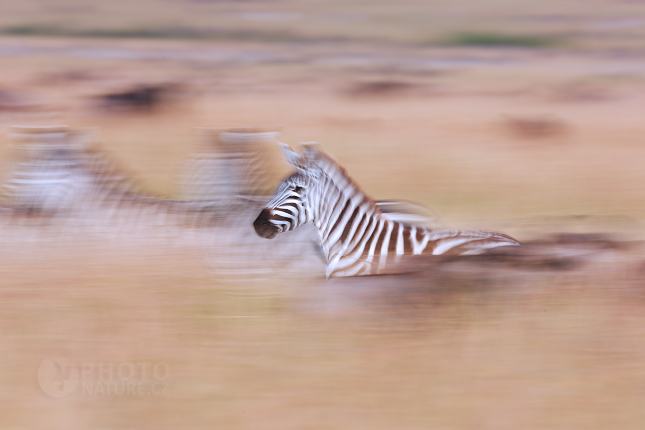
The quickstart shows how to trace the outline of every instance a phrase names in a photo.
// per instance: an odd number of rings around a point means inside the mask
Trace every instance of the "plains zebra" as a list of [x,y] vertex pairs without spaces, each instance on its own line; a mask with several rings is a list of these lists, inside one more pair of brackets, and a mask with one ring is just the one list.
[[40,127],[36,128],[28,127],[15,127],[9,137],[18,142],[22,153],[20,158],[15,164],[2,185],[2,193],[9,206],[15,211],[27,214],[46,213],[53,213],[69,206],[74,197],[75,170],[78,164],[77,146],[70,142],[66,127]]
[[403,255],[467,255],[478,254],[492,248],[519,245],[518,241],[504,234],[491,232],[450,230],[436,230],[406,224],[386,218],[373,200],[366,196],[340,165],[331,157],[320,150],[314,143],[303,144],[303,155],[297,154],[284,144],[280,144],[286,161],[297,170],[284,181],[253,223],[256,233],[263,238],[272,239],[279,233],[290,231],[303,224],[313,222],[318,232],[321,246],[327,261],[326,277],[370,275],[386,273],[391,262],[397,264]]
[[178,225],[195,225],[202,222],[208,222],[217,217],[212,202],[171,200],[152,197],[140,191],[128,174],[120,171],[108,156],[91,145],[93,134],[91,130],[75,129],[60,127],[14,127],[10,137],[19,144],[20,157],[14,164],[2,185],[3,204],[0,209],[14,216],[27,215],[61,221],[70,220],[69,225],[93,224],[101,228],[106,227],[114,220],[122,226],[141,220],[145,225],[173,224]]
[[191,156],[182,179],[182,193],[186,198],[194,200],[210,200],[224,206],[229,210],[232,204],[243,204],[260,196],[263,198],[271,193],[271,181],[275,168],[271,153],[276,143],[279,132],[250,127],[232,129],[202,128],[196,130],[200,150]]

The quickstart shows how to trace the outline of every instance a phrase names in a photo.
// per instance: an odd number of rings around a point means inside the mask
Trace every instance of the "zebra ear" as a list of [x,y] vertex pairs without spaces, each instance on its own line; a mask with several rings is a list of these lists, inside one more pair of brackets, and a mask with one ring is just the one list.
[[313,163],[317,158],[320,151],[320,145],[314,141],[308,142],[301,142],[302,152],[303,150],[303,156],[307,164]]
[[302,169],[302,162],[303,157],[297,153],[292,150],[286,143],[278,142],[281,151],[283,156],[287,162],[290,166],[296,169]]

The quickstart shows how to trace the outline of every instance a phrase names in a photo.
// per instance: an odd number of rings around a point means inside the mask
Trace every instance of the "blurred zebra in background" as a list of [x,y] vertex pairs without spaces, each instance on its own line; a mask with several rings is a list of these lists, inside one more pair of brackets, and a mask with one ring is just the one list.
[[401,261],[401,257],[415,255],[472,255],[481,253],[493,248],[520,245],[513,238],[500,233],[476,231],[439,230],[411,225],[389,219],[382,212],[372,199],[366,196],[335,160],[318,149],[316,145],[306,144],[302,156],[290,150],[287,145],[281,144],[286,160],[296,171],[283,182],[254,222],[254,228],[260,237],[272,239],[280,233],[290,231],[311,221],[317,229],[322,250],[327,262],[326,277],[371,275],[388,273]]
[[3,208],[16,214],[50,216],[69,214],[98,202],[123,203],[153,205],[180,210],[207,209],[212,212],[217,209],[220,218],[229,213],[232,206],[259,204],[269,194],[275,177],[271,151],[277,154],[275,144],[278,132],[250,128],[226,129],[198,128],[197,135],[202,151],[191,156],[182,181],[182,193],[186,200],[169,200],[150,197],[135,185],[131,175],[117,168],[116,163],[94,145],[97,130],[56,126],[52,127],[14,127],[8,137],[18,145],[18,158],[3,181],[0,194],[4,203]]
[[141,191],[134,183],[130,175],[117,168],[115,163],[104,153],[93,146],[96,130],[88,129],[73,129],[63,126],[51,127],[14,127],[9,137],[18,145],[18,159],[12,165],[1,186],[3,203],[0,207],[2,214],[11,216],[14,222],[20,220],[29,220],[56,226],[65,226],[67,230],[74,227],[92,227],[96,231],[116,233],[122,230],[141,232],[143,227],[164,225],[169,226],[196,227],[202,225],[213,225],[218,215],[212,202],[170,200],[152,197]]
[[6,204],[4,209],[10,209],[16,213],[20,213],[28,215],[39,214],[51,214],[68,209],[72,203],[77,186],[75,179],[76,170],[79,164],[78,153],[79,146],[69,134],[66,127],[40,127],[36,128],[14,127],[12,132],[8,137],[18,143],[21,154],[2,184],[2,195]]
[[271,189],[276,178],[276,142],[280,132],[253,127],[228,129],[208,128],[196,128],[198,150],[189,157],[181,183],[181,192],[184,197],[191,200],[211,200],[230,210],[231,206],[244,205],[254,201],[259,202],[272,193]]

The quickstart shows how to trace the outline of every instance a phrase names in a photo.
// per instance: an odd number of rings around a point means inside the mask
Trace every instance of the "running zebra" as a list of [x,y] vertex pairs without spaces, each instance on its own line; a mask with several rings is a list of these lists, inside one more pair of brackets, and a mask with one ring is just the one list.
[[29,215],[38,214],[51,214],[61,209],[67,208],[74,198],[76,168],[79,162],[76,145],[70,142],[66,127],[15,127],[9,137],[20,144],[21,156],[2,185],[2,193],[10,208],[17,213],[21,213]]
[[387,218],[372,199],[365,195],[359,187],[336,161],[312,143],[303,144],[303,155],[297,154],[284,144],[280,143],[283,154],[287,161],[296,171],[284,181],[253,223],[256,232],[260,237],[271,239],[280,233],[286,232],[312,221],[318,232],[320,244],[327,261],[326,277],[335,277],[387,274],[389,265],[399,263],[402,255],[472,255],[482,253],[489,249],[505,246],[518,246],[519,242],[504,234],[478,231],[440,230],[410,225]]
[[182,193],[185,198],[196,200],[210,200],[230,210],[231,204],[243,204],[258,197],[270,195],[274,166],[272,154],[279,132],[264,130],[253,127],[234,128],[234,129],[196,128],[199,152],[190,156],[182,182]]
[[93,130],[73,129],[63,126],[53,127],[15,127],[9,137],[17,142],[20,154],[1,186],[3,201],[2,212],[21,217],[28,216],[62,221],[69,218],[71,224],[92,223],[100,228],[113,220],[124,226],[128,224],[151,225],[169,224],[194,226],[204,222],[209,223],[218,216],[211,201],[192,201],[168,200],[149,196],[139,190],[127,173],[120,171],[108,156],[92,146]]

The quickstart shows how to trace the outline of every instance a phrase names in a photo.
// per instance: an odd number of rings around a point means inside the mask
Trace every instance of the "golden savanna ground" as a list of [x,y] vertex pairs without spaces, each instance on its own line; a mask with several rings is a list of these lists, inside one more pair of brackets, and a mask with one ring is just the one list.
[[[527,241],[556,232],[613,234],[632,246],[604,253],[578,271],[503,275],[501,285],[469,279],[438,286],[432,279],[422,294],[401,298],[344,302],[344,289],[369,289],[369,283],[325,283],[319,263],[304,270],[282,264],[279,271],[228,271],[204,245],[159,246],[86,240],[14,239],[0,247],[0,418],[1,428],[434,429],[641,429],[645,423],[645,308],[641,241],[645,232],[645,45],[645,10],[639,2],[524,2],[496,1],[436,3],[418,2],[275,2],[143,1],[131,2],[9,2],[0,7],[0,128],[3,136],[13,124],[100,126],[100,144],[153,194],[177,197],[180,169],[195,145],[194,126],[280,125],[285,143],[315,140],[339,160],[372,198],[411,200],[432,209],[446,226],[494,229]],[[177,96],[151,113],[106,112],[97,107],[97,96],[138,85],[180,83]],[[72,360],[81,379],[73,392],[62,398],[49,397],[39,386],[38,367],[48,358]],[[144,393],[103,392],[129,381],[144,383]],[[0,159],[7,170],[16,148],[2,136]],[[142,376],[142,362],[168,371]],[[387,280],[385,291],[405,281]],[[274,263],[249,261],[251,268]]]

